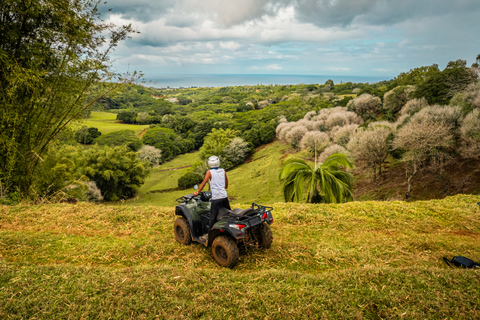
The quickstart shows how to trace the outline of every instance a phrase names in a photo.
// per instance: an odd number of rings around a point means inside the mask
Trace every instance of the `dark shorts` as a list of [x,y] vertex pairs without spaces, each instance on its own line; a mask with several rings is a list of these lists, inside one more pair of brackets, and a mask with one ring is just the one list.
[[211,203],[210,217],[209,224],[209,229],[211,229],[215,223],[216,219],[219,209],[223,207],[228,209],[231,210],[231,209],[228,198],[224,198],[220,199],[212,200]]

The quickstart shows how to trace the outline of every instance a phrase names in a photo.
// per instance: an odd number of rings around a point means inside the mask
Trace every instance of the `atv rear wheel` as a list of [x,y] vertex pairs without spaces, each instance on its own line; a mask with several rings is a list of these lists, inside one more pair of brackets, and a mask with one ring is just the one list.
[[264,223],[260,225],[258,229],[259,239],[260,240],[259,245],[260,248],[264,248],[266,249],[270,248],[273,241],[273,237],[272,232],[269,226],[265,223]]
[[190,228],[187,222],[183,217],[178,217],[174,223],[174,229],[175,239],[180,243],[186,245],[190,245],[192,241],[191,232]]
[[212,251],[215,259],[218,264],[224,267],[232,268],[238,261],[239,255],[239,251],[237,246],[234,241],[229,238],[225,236],[217,236],[213,242],[212,247]]

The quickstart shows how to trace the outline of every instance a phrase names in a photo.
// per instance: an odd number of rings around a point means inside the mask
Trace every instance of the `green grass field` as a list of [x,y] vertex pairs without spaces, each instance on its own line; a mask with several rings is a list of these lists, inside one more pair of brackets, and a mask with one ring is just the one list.
[[[260,148],[256,151],[246,163],[242,164],[227,172],[229,183],[228,193],[229,197],[233,203],[249,204],[253,202],[266,205],[274,202],[283,201],[283,197],[278,179],[278,175],[282,158],[286,158],[291,156],[288,152],[290,147],[279,142],[279,140]],[[175,200],[185,194],[193,192],[193,189],[183,190],[175,190],[167,192],[154,192],[159,190],[172,189],[177,188],[178,179],[185,173],[187,169],[182,167],[189,166],[200,160],[198,152],[194,152],[176,157],[176,158],[153,169],[147,178],[144,185],[139,188],[138,196],[134,199],[124,202],[129,205],[161,205],[166,206],[175,204]],[[301,152],[295,156],[304,156]],[[169,170],[175,168],[182,168],[177,170]]]
[[175,200],[185,194],[193,192],[193,189],[187,190],[174,190],[167,192],[158,192],[167,189],[174,189],[178,187],[178,180],[186,171],[189,167],[199,160],[199,152],[194,152],[181,155],[170,161],[152,169],[143,185],[139,188],[137,197],[134,198],[125,202],[126,205],[149,205],[172,206],[176,203]]
[[98,129],[102,134],[105,134],[126,129],[135,131],[137,135],[149,127],[149,125],[139,125],[125,124],[117,122],[115,113],[104,112],[96,111],[91,111],[91,117],[85,120],[82,124],[88,127],[94,127]]
[[460,195],[440,200],[413,202],[354,202],[342,204],[320,205],[274,203],[273,246],[267,250],[250,250],[241,253],[239,262],[233,270],[222,268],[215,263],[210,249],[198,244],[184,246],[174,241],[173,231],[174,207],[77,204],[0,207],[0,319],[228,319],[232,318],[287,319],[480,319],[479,271],[450,269],[443,263],[442,258],[463,255],[480,262],[480,221],[479,196]]

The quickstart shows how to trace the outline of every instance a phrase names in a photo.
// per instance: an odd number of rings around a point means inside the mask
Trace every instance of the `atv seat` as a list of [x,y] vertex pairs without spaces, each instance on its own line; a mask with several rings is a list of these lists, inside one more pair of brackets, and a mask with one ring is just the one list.
[[248,215],[254,212],[255,210],[252,208],[243,209],[237,208],[232,210],[233,214],[237,215],[238,216],[243,216]]
[[222,207],[223,208],[220,208],[217,216],[217,220],[219,220],[226,217],[234,215],[235,216],[243,216],[248,215],[254,212],[255,212],[254,208],[250,208],[244,209],[236,208],[232,210]]

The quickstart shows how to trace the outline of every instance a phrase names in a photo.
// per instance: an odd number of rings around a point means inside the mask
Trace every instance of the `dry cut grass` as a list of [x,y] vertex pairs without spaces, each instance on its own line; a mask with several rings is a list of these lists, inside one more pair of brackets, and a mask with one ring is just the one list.
[[0,207],[0,319],[156,319],[179,319],[186,318],[217,319],[245,317],[268,319],[302,318],[347,319],[471,319],[480,318],[480,304],[478,292],[479,271],[449,269],[440,258],[463,255],[480,262],[480,210],[477,204],[480,197],[460,195],[440,200],[413,202],[355,202],[335,205],[273,204],[275,221],[272,227],[274,242],[270,250],[250,250],[241,253],[239,264],[232,270],[219,267],[214,261],[210,249],[197,244],[183,246],[175,242],[172,231],[174,207],[148,206],[110,206],[85,204]]

